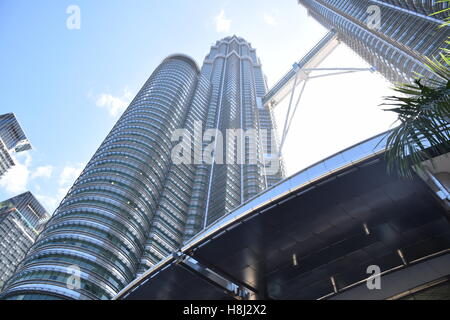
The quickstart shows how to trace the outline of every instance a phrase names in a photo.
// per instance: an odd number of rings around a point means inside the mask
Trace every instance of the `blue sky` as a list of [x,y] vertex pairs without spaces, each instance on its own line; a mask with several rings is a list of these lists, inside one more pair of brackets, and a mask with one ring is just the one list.
[[[167,1],[145,0],[73,0],[69,1],[57,0],[1,0],[0,5],[0,93],[0,113],[14,112],[34,147],[32,151],[17,155],[18,165],[0,180],[0,200],[27,190],[32,191],[49,211],[53,211],[71,184],[98,147],[128,103],[134,96],[157,65],[170,53],[184,53],[190,55],[200,64],[214,41],[234,33],[245,38],[257,49],[270,85],[282,75],[325,34],[326,30],[313,20],[295,0],[274,1],[270,0],[223,1],[217,0],[171,0]],[[315,80],[308,86],[302,105],[285,145],[286,166],[290,174],[332,153],[388,128],[394,118],[380,110],[381,96],[389,93],[389,84],[379,76],[373,74],[346,75],[336,79]],[[367,67],[365,63],[349,50],[342,46],[325,61],[323,66]],[[81,29],[69,30],[65,24],[70,15],[65,12],[69,5],[77,5],[81,11]],[[281,125],[284,105],[276,110],[277,122]]]

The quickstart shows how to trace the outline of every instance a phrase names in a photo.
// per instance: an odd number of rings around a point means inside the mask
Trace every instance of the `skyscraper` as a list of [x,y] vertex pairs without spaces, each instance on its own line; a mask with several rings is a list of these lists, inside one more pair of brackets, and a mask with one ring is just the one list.
[[7,114],[0,115],[0,177],[10,168],[15,165],[13,158],[11,156],[12,153],[25,151],[31,149],[31,145],[27,139],[16,118],[12,112]]
[[0,292],[4,284],[13,274],[15,269],[25,256],[29,249],[35,241],[38,235],[42,230],[45,223],[50,216],[34,196],[29,191],[0,203]]
[[[3,296],[9,299],[38,298],[109,299],[138,275],[178,249],[184,242],[231,210],[282,178],[282,169],[272,128],[274,124],[271,112],[262,106],[261,99],[267,88],[261,65],[254,48],[242,38],[232,36],[217,42],[206,57],[201,70],[191,58],[180,54],[169,56],[158,66],[91,159],[62,202],[8,285]],[[193,152],[194,161],[173,161],[180,153],[174,152],[176,145]],[[75,276],[79,278],[79,286],[71,283]],[[245,130],[245,135],[235,134],[238,129]],[[203,157],[216,159],[209,164]],[[173,136],[178,129],[183,129],[179,135]]]
[[442,48],[449,48],[449,44],[444,43],[450,35],[450,27],[439,28],[446,14],[442,13],[430,16],[433,13],[449,7],[449,3],[440,3],[436,0],[422,1],[372,0],[355,0],[347,1],[325,0],[297,0],[301,4],[307,8],[309,14],[328,29],[334,28],[338,33],[338,38],[365,60],[390,81],[408,82],[418,74],[428,77],[437,77],[425,67],[426,59],[423,57],[434,58],[439,57]]

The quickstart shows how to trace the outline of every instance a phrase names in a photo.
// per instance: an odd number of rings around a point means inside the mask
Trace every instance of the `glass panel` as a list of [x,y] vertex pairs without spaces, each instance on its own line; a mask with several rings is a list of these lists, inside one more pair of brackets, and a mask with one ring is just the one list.
[[365,154],[365,152],[361,146],[356,146],[356,147],[349,149],[341,153],[345,161],[352,162],[356,161],[362,158]]
[[381,150],[384,148],[385,144],[385,138],[383,142],[383,140],[384,136],[380,136],[361,144],[361,147],[365,150],[366,154],[372,154],[379,150]]
[[300,186],[305,184],[311,180],[310,177],[307,172],[304,171],[292,177],[289,181],[290,185],[290,189],[298,188]]
[[306,170],[306,173],[310,176],[311,180],[315,179],[327,173],[328,171],[323,162],[320,163]]
[[352,163],[350,162],[345,160],[341,153],[339,153],[331,158],[324,161],[324,164],[328,171],[332,171],[344,166],[347,164]]

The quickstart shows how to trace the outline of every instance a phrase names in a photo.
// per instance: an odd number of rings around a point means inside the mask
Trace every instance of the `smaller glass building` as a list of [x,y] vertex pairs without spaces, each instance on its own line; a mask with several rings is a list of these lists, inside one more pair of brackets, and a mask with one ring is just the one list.
[[16,268],[25,256],[31,246],[35,241],[37,237],[42,230],[45,223],[50,216],[44,208],[30,192],[27,192],[7,200],[0,203],[0,292],[4,285],[14,272]]
[[12,153],[26,151],[31,149],[31,145],[13,113],[6,114],[0,115],[0,177],[10,168],[15,165],[13,158],[11,156]]

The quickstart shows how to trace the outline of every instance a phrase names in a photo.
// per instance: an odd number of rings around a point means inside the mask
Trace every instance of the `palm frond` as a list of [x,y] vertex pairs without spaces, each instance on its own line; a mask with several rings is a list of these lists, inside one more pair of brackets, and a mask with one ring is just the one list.
[[[425,79],[419,74],[412,84],[396,84],[394,90],[403,95],[384,97],[386,103],[381,105],[392,107],[383,110],[396,113],[401,124],[391,131],[387,138],[386,143],[385,157],[387,161],[388,173],[396,173],[403,177],[410,178],[413,174],[413,168],[421,167],[423,161],[430,158],[436,153],[442,153],[450,151],[450,48],[442,48],[441,53],[436,57],[430,58],[424,57],[426,66],[441,79]],[[444,17],[442,27],[450,26],[450,17]],[[450,12],[449,6],[431,15],[435,15]],[[450,3],[450,0],[441,0],[436,3]],[[444,43],[450,45],[450,39]]]
[[[442,28],[450,25],[450,17],[445,17],[443,21],[445,21],[438,27],[441,28]],[[431,16],[444,13],[450,11],[450,6],[449,8],[445,8],[434,13],[429,16]],[[437,1],[436,3],[450,3],[450,0],[439,0],[441,1]]]
[[383,110],[397,113],[400,125],[392,131],[387,138],[385,155],[389,173],[397,173],[403,177],[410,178],[413,174],[413,168],[420,167],[422,162],[431,157],[435,152],[441,153],[448,152],[450,148],[450,76],[448,69],[442,68],[439,61],[430,61],[429,67],[447,81],[435,81],[433,85],[423,84],[421,79],[417,79],[411,84],[396,85],[395,91],[403,94],[405,96],[393,96],[385,97],[386,103],[381,105],[392,107]]

